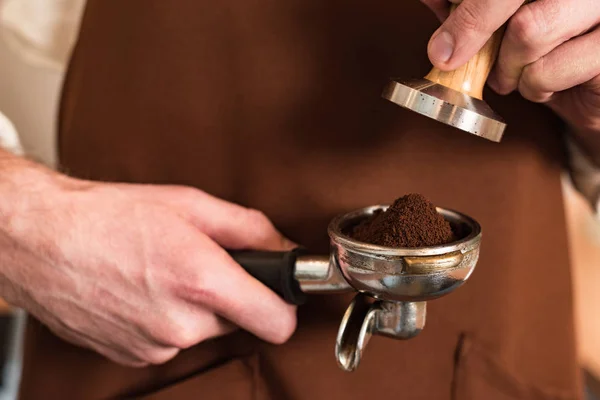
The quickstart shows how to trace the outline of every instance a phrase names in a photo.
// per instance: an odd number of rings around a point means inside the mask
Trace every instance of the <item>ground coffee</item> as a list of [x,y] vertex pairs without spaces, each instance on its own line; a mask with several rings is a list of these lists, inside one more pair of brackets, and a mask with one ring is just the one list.
[[450,225],[436,210],[435,206],[420,194],[409,194],[396,200],[385,212],[379,211],[355,226],[351,233],[353,239],[372,244],[391,247],[410,247],[408,248],[439,245],[449,243],[455,240],[455,236]]

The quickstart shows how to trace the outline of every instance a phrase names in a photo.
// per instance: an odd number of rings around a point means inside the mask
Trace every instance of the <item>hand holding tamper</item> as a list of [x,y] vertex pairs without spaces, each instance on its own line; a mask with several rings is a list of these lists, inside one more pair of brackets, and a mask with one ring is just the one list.
[[[505,29],[504,26],[496,31],[480,51],[469,61],[461,67],[453,71],[443,71],[434,67],[423,79],[392,79],[384,89],[382,96],[386,99],[398,105],[438,121],[495,142],[500,142],[506,127],[506,123],[483,99],[483,88],[496,60]],[[453,4],[452,10],[457,7]]]

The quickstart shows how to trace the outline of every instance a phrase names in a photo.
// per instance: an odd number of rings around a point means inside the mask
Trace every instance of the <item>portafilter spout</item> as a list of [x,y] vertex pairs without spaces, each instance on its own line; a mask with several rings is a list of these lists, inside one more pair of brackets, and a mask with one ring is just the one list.
[[388,206],[373,206],[351,212],[337,217],[330,224],[328,230],[331,246],[330,256],[309,255],[300,249],[284,252],[230,251],[230,255],[251,274],[279,294],[289,303],[300,305],[304,303],[308,293],[330,294],[352,292],[358,292],[342,319],[336,342],[335,353],[339,366],[346,371],[354,371],[359,364],[367,344],[373,334],[399,339],[409,339],[419,334],[426,324],[426,302],[448,294],[458,288],[470,277],[478,261],[481,238],[481,228],[477,222],[464,214],[441,208],[436,209],[450,223],[455,234],[459,239],[453,243],[437,246],[414,248],[395,248],[372,245],[354,240],[348,234],[352,227],[379,210],[385,210]]

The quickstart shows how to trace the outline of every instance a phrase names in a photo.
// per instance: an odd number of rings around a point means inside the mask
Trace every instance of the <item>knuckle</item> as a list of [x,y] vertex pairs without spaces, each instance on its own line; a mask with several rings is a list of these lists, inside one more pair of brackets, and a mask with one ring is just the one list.
[[195,277],[190,279],[185,282],[181,282],[175,289],[175,295],[178,297],[199,305],[210,305],[215,303],[219,298],[219,294],[207,281],[203,276],[204,274],[198,273]]
[[248,239],[251,246],[269,249],[276,249],[282,246],[284,242],[282,235],[275,227],[269,218],[261,211],[250,209],[250,219],[247,224],[252,228],[252,237]]
[[179,326],[177,330],[172,331],[168,343],[169,346],[175,347],[179,349],[186,349],[191,347],[202,341],[201,335],[195,329],[191,329],[186,325],[182,325],[184,326]]
[[153,349],[146,351],[143,357],[143,362],[150,364],[157,365],[163,364],[169,361],[175,357],[178,353],[178,349],[168,349],[156,348],[158,349]]
[[289,340],[296,330],[297,322],[296,316],[294,311],[291,311],[286,315],[282,317],[281,325],[279,329],[275,331],[271,341],[275,344],[281,345],[285,343]]
[[183,349],[191,347],[197,343],[196,337],[197,335],[190,322],[192,319],[185,315],[172,311],[157,317],[161,319],[145,330],[152,339],[152,343],[156,343],[171,348]]
[[189,202],[195,201],[200,197],[202,193],[200,190],[193,187],[187,186],[179,186],[175,189],[177,197],[184,199],[191,201]]
[[265,213],[259,210],[253,209],[246,209],[247,213],[247,221],[248,226],[252,227],[257,236],[266,238],[272,235],[275,230],[274,226],[270,220]]
[[518,43],[527,50],[532,50],[538,47],[545,34],[543,25],[540,21],[528,7],[513,16],[509,22],[507,35],[510,35],[515,43]]
[[495,74],[494,79],[494,84],[493,89],[498,93],[504,95],[511,93],[512,91],[516,89],[518,82],[518,78],[508,74],[503,68],[498,68]]
[[163,321],[159,327],[154,329],[152,336],[154,342],[168,348],[181,350],[190,348],[205,340],[214,336],[210,326],[201,315],[191,315],[187,313],[179,315],[178,319],[171,315],[162,318]]
[[485,22],[479,2],[463,2],[460,6],[453,14],[455,23],[458,28],[464,31],[475,31],[480,32],[485,30]]
[[542,58],[536,62],[529,65],[524,68],[521,78],[521,84],[527,86],[530,90],[543,91],[549,91],[550,89],[545,77],[544,68],[544,59]]
[[265,213],[261,211],[256,209],[249,208],[245,210],[247,215],[248,220],[254,223],[259,224],[269,224],[270,226],[270,222]]
[[519,84],[519,91],[524,98],[533,102],[540,103],[546,102],[553,96],[553,92],[546,81],[538,74],[531,72],[536,68],[541,68],[532,66],[528,68],[527,66]]

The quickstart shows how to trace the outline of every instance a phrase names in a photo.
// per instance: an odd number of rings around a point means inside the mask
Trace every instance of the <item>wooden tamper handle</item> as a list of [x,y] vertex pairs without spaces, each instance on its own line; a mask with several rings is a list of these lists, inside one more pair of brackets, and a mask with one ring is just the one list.
[[[482,92],[493,66],[496,61],[505,30],[506,24],[496,31],[484,46],[468,63],[453,71],[442,71],[435,67],[424,77],[431,81],[461,92],[475,98],[482,100]],[[451,5],[451,13],[459,6],[456,4]],[[524,5],[534,0],[525,0],[523,4]]]
[[[482,100],[483,96],[483,89],[498,55],[505,28],[504,26],[495,32],[481,50],[467,63],[458,69],[451,71],[443,71],[435,67],[424,77],[431,81],[463,93],[475,98]],[[452,5],[451,12],[458,6]]]

